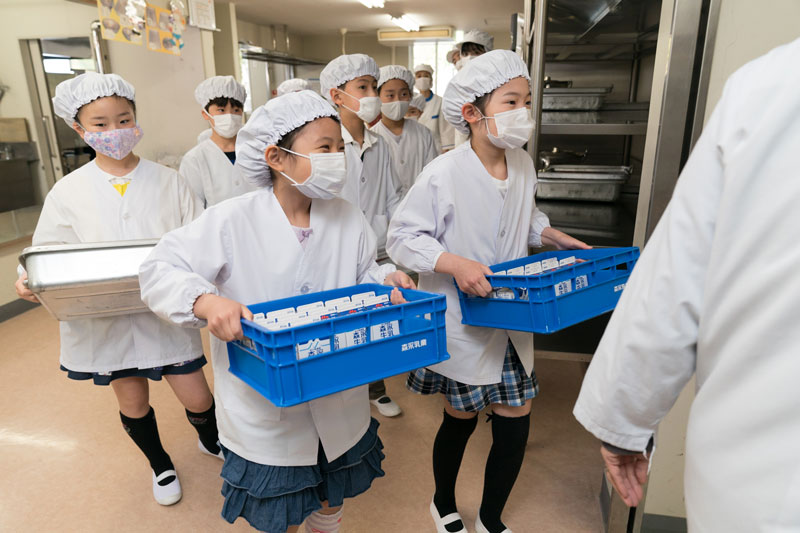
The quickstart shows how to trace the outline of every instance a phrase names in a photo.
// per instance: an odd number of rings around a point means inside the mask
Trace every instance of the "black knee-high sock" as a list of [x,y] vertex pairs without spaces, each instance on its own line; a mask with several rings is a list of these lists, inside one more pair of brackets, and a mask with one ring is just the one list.
[[[477,416],[470,419],[461,419],[451,416],[445,411],[443,415],[443,420],[435,439],[433,450],[433,468],[436,490],[434,497],[434,503],[440,515],[444,516],[457,511],[454,493],[457,477],[467,443],[477,424]],[[446,529],[453,531],[460,531],[464,526],[458,520]]]
[[[173,463],[161,444],[154,412],[152,406],[146,416],[139,418],[130,418],[120,412],[121,421],[125,430],[134,442],[144,454],[148,460],[152,469],[157,476],[167,470],[174,469]],[[160,484],[164,485],[173,481],[171,476],[163,480]]]
[[506,528],[501,519],[501,515],[509,495],[516,480],[523,461],[530,428],[530,414],[520,417],[510,418],[492,414],[492,430],[493,442],[486,465],[484,486],[480,512],[481,521],[490,533],[500,533]]
[[212,400],[212,406],[206,411],[199,413],[192,412],[187,409],[186,414],[189,421],[197,431],[200,441],[208,451],[214,454],[218,454],[220,450],[218,443],[218,432],[215,414],[215,405]]

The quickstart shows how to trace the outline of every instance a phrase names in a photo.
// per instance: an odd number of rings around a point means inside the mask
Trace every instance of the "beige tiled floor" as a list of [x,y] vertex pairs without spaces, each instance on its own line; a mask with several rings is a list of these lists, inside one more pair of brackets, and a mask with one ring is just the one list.
[[[233,526],[220,519],[220,461],[197,452],[195,433],[186,420],[182,408],[164,382],[153,384],[151,403],[155,407],[164,444],[179,470],[185,498],[174,507],[162,508],[151,499],[150,473],[142,456],[122,430],[112,390],[68,380],[58,368],[58,325],[41,307],[0,324],[0,532],[228,532],[252,530],[241,519]],[[537,365],[542,395],[534,401],[533,428],[523,470],[507,505],[504,520],[516,532],[600,532],[598,497],[601,466],[596,441],[579,427],[570,413],[583,374],[577,362],[538,361]],[[381,433],[387,457],[384,466],[387,476],[377,480],[370,491],[346,504],[343,533],[434,532],[428,509],[433,484],[430,463],[431,446],[442,411],[437,398],[415,396],[405,390],[401,376],[388,381],[389,392],[406,411],[398,419],[382,420]],[[491,442],[490,426],[481,422],[467,449],[457,491],[460,510],[471,527],[479,503],[484,464]]]

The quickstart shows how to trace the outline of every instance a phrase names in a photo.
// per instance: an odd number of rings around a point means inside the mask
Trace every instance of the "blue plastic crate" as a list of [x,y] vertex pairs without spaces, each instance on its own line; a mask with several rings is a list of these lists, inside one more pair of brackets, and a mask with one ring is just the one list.
[[[287,407],[449,359],[446,349],[445,320],[446,301],[444,296],[415,290],[402,289],[403,294],[408,303],[373,309],[297,327],[273,331],[247,320],[241,320],[246,340],[228,342],[229,370],[277,406]],[[248,306],[253,313],[263,313],[373,291],[376,295],[390,294],[392,287],[372,284],[364,284],[267,302]],[[351,347],[335,349],[335,334],[355,331],[365,327],[366,343]],[[298,359],[296,346],[317,339],[328,340],[332,351]],[[398,320],[400,334],[389,338],[371,339],[371,326]]]
[[547,252],[491,266],[493,272],[504,271],[548,258],[564,259],[572,256],[585,261],[535,275],[491,275],[486,278],[495,289],[506,288],[504,296],[514,299],[480,298],[458,291],[462,313],[462,323],[469,325],[541,333],[552,333],[608,312],[615,308],[639,255],[639,249],[635,247],[625,248],[605,248]]

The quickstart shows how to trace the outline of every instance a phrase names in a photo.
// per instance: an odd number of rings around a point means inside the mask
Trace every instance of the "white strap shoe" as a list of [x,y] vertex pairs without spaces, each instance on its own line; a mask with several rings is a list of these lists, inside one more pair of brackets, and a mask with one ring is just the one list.
[[[160,505],[167,506],[172,505],[181,500],[182,496],[181,486],[175,470],[171,469],[163,472],[157,476],[153,471],[153,494],[155,499]],[[163,486],[157,483],[173,475],[174,477],[173,481]]]
[[[478,513],[475,524],[475,529],[476,533],[490,533],[486,527],[483,524],[480,519],[480,514]],[[511,529],[506,528],[500,533],[512,533]]]
[[[433,501],[430,503],[430,511],[436,525],[437,533],[468,533],[467,529],[463,526],[464,522],[459,513],[451,513],[443,517],[440,517],[438,510]],[[455,522],[460,520],[462,524],[462,528],[453,532],[447,530],[445,526]]]
[[[224,461],[224,456],[220,445],[220,450],[218,454],[215,454],[208,450],[198,438],[198,449],[203,453],[210,456],[218,458]],[[217,442],[218,447],[220,442]]]

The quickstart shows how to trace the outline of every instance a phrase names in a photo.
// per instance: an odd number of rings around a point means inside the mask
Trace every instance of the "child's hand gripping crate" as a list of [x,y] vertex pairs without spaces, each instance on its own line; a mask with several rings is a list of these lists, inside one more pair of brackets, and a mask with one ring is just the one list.
[[[445,317],[446,304],[444,296],[415,290],[401,290],[408,303],[396,305],[375,302],[379,300],[387,301],[393,287],[366,284],[266,302],[248,307],[257,317],[268,317],[257,322],[241,320],[245,339],[228,343],[230,371],[279,407],[287,407],[422,367],[433,365],[449,358],[446,350]],[[288,308],[310,314],[313,318],[282,315]],[[350,300],[359,298],[360,305]],[[265,320],[278,321],[269,324]]]
[[462,323],[470,325],[542,333],[552,333],[600,315],[614,309],[639,256],[639,248],[605,248],[546,252],[492,266],[494,274],[486,277],[494,289],[488,298],[480,298],[458,291],[462,313]]

